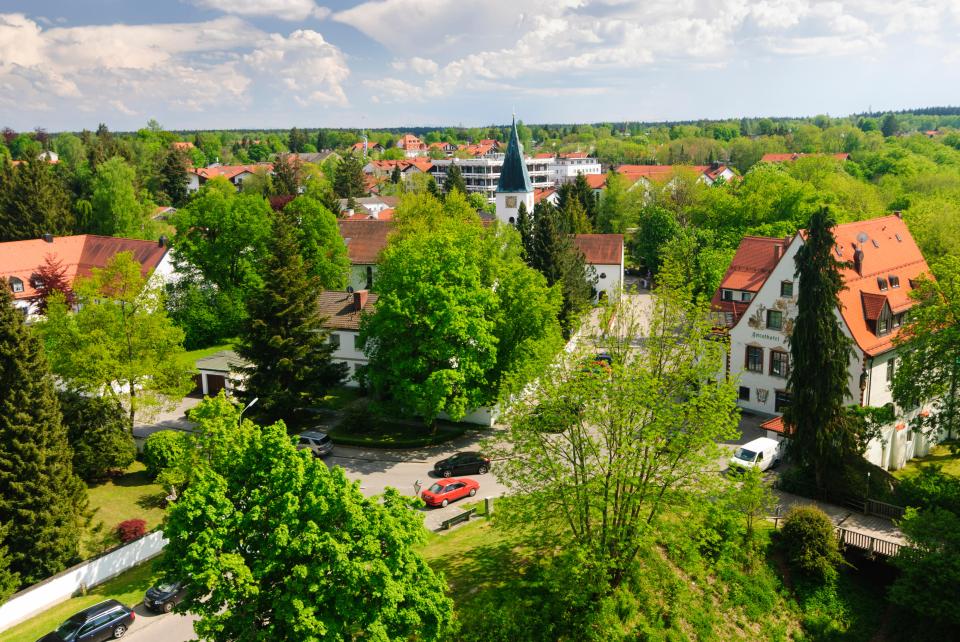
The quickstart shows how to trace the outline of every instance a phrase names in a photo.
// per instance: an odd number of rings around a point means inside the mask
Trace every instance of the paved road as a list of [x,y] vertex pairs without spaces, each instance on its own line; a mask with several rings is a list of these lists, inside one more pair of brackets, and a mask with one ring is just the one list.
[[142,604],[135,607],[136,619],[125,639],[137,642],[184,642],[194,638],[193,623],[198,617],[188,615],[168,614],[155,614],[145,609]]

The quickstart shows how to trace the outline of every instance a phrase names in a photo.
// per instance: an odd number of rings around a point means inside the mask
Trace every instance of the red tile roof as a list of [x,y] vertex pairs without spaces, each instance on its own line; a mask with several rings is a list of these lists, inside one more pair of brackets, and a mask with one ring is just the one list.
[[580,250],[588,264],[618,265],[622,264],[624,239],[622,234],[579,234],[574,236],[574,245]]
[[641,177],[652,181],[667,181],[679,172],[690,171],[700,174],[705,174],[714,178],[726,169],[725,165],[714,166],[708,165],[687,166],[683,165],[620,165],[615,171],[634,183]]
[[587,152],[576,151],[578,152],[573,152],[562,154],[559,156],[564,159],[580,159],[589,157]]
[[171,144],[171,148],[175,150],[188,150],[196,148],[193,143],[188,141],[176,141]]
[[376,264],[382,250],[386,247],[388,235],[393,228],[392,222],[388,221],[365,218],[361,220],[352,220],[340,219],[339,224],[341,237],[345,240],[350,260],[352,264]]
[[540,159],[544,159],[553,158],[554,154],[547,152],[541,152],[543,153],[538,153],[534,155],[534,158]]
[[782,416],[777,416],[766,421],[760,424],[760,428],[766,430],[782,434],[788,437],[792,435],[792,430],[788,430],[785,425]]
[[37,294],[31,283],[31,277],[50,255],[61,262],[69,282],[73,283],[76,278],[90,276],[92,268],[103,268],[110,259],[120,252],[129,251],[141,265],[144,277],[156,268],[170,248],[153,241],[89,235],[54,237],[52,244],[40,239],[5,242],[0,244],[0,278],[8,288],[11,277],[17,277],[23,282],[24,292],[13,293],[14,299],[27,299]]
[[839,153],[827,154],[813,153],[809,154],[805,153],[772,153],[762,155],[761,162],[793,162],[803,157],[831,156],[839,160],[846,160],[850,157],[848,153]]
[[253,173],[259,170],[273,171],[273,163],[258,163],[260,164],[236,165],[224,165],[201,168],[190,168],[188,171],[195,174],[204,179],[210,179],[217,176],[222,176],[230,180],[241,174],[246,172]]
[[596,190],[605,188],[607,183],[607,174],[588,174],[584,176],[590,188]]
[[540,202],[544,199],[557,192],[557,188],[536,188],[534,191],[534,202],[535,204]]
[[[359,330],[361,317],[372,310],[376,303],[379,295],[362,290],[354,292],[322,291],[318,296],[318,307],[321,315],[326,319],[323,324],[325,328],[334,329]],[[364,300],[362,308],[358,309],[356,299]]]
[[411,134],[405,134],[396,142],[396,147],[400,149],[410,149],[419,150],[426,149],[427,146],[417,137]]
[[712,300],[713,310],[732,314],[732,325],[735,325],[748,306],[750,302],[732,301],[723,301],[722,296],[723,289],[753,292],[758,292],[780,260],[793,238],[745,237],[741,242],[730,265],[722,279],[721,283]]

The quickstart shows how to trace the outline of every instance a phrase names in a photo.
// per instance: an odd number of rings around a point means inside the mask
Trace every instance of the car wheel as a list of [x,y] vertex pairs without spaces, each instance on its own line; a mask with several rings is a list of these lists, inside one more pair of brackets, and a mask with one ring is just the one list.
[[118,639],[124,636],[127,631],[126,626],[122,625],[118,625],[113,631],[113,638]]
[[478,474],[485,474],[488,472],[488,468],[484,465],[482,465],[478,467]]
[[449,503],[447,499],[443,499],[441,503],[441,507],[447,507]]
[[475,488],[474,488],[470,490],[469,495],[471,497],[475,496],[477,491]]
[[163,611],[164,613],[168,613],[172,612],[174,606],[172,602],[168,602],[163,605]]
[[447,469],[442,472],[442,474],[444,478],[448,478],[452,476],[452,471],[451,469]]

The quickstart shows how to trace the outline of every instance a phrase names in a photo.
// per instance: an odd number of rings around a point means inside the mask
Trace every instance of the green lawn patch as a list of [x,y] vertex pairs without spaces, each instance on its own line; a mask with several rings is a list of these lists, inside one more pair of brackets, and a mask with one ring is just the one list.
[[197,360],[210,356],[220,351],[233,349],[234,342],[230,341],[223,344],[200,349],[186,352],[179,356],[179,360],[182,365],[187,368],[194,369]]
[[955,476],[960,477],[960,454],[953,454],[950,449],[949,445],[940,444],[934,447],[928,456],[908,461],[904,467],[894,472],[894,476],[901,479],[918,473],[922,465],[936,464],[942,466],[942,472]]
[[96,555],[120,543],[115,531],[117,525],[124,520],[139,518],[146,520],[146,530],[152,530],[161,524],[165,511],[160,504],[167,493],[161,486],[150,480],[142,462],[135,461],[122,475],[105,482],[89,484],[88,495],[93,517],[83,544],[82,556],[86,558]]
[[131,607],[141,601],[145,592],[154,582],[153,561],[148,561],[123,573],[92,589],[85,595],[72,598],[4,632],[0,636],[6,642],[33,642],[52,630],[76,612],[107,599],[115,599],[124,604]]
[[355,401],[362,396],[360,388],[343,386],[331,390],[324,398],[321,403],[322,407],[332,410],[341,410],[350,405]]

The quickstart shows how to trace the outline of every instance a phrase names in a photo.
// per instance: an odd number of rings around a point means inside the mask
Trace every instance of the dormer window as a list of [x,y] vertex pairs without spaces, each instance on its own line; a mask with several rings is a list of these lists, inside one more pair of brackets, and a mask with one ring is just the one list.
[[723,289],[721,297],[723,301],[733,301],[733,291],[727,289]]
[[889,332],[889,319],[885,316],[881,316],[877,322],[877,332],[878,336],[883,336]]
[[17,277],[11,276],[9,279],[10,287],[13,293],[22,293],[24,290],[24,285],[22,280]]
[[872,243],[875,248],[879,248],[880,247],[878,241],[875,239],[871,239]]
[[43,287],[43,282],[42,278],[38,275],[35,274],[31,276],[31,284],[34,289],[38,289]]
[[898,242],[902,242],[902,238],[898,232],[897,234],[896,232],[895,237]]
[[741,292],[741,301],[745,302],[749,302],[753,299],[753,294],[749,292]]
[[887,291],[888,289],[888,284],[886,279],[882,277],[877,277],[877,283],[880,290],[881,291]]
[[899,288],[900,284],[899,277],[895,275],[889,275],[889,283],[891,288]]

